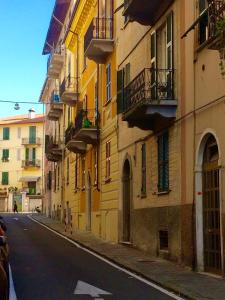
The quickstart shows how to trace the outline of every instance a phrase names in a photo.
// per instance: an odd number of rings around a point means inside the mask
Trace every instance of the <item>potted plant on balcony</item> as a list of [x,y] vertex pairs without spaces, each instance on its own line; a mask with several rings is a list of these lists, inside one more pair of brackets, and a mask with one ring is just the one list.
[[216,22],[216,35],[219,39],[219,46],[220,46],[218,50],[219,50],[220,61],[219,64],[221,74],[224,78],[225,74],[225,18],[222,18]]

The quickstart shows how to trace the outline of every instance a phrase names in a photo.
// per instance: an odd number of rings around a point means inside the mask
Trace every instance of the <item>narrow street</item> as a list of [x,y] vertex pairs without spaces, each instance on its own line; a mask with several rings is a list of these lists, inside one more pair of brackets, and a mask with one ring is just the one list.
[[147,299],[158,300],[181,299],[175,296],[174,297],[155,289],[149,285],[120,270],[113,267],[105,262],[77,247],[73,244],[29,219],[27,215],[17,214],[7,214],[5,219],[8,229],[8,233],[10,249],[10,261],[15,289],[18,300],[47,300],[76,299],[85,300],[96,299],[100,300],[113,299],[117,300],[134,299],[143,300]]

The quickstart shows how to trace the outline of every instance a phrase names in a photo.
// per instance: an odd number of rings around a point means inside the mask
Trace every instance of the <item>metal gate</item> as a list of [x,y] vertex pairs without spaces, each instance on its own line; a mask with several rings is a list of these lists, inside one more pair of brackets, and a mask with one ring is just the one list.
[[13,207],[15,202],[16,202],[17,206],[18,212],[21,212],[22,210],[22,195],[20,193],[16,194],[18,193],[14,193],[13,196]]
[[[203,170],[203,221],[204,255],[204,261],[205,271],[217,274],[221,274],[222,271],[221,266],[221,249],[220,216],[220,189],[219,174],[218,161],[217,159],[209,159],[209,155],[205,155],[204,159]],[[205,152],[209,152],[212,144],[207,143]],[[215,151],[214,153],[214,158],[215,158]]]

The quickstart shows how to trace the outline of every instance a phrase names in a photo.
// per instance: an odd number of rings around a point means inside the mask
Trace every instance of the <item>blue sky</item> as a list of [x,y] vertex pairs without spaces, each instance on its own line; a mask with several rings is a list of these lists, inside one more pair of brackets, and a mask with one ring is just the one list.
[[[34,102],[38,102],[42,86],[46,76],[46,71],[47,57],[42,55],[42,51],[48,28],[55,0],[11,0],[9,1],[1,1],[0,10],[0,96],[0,100]],[[0,102],[0,117],[10,116],[14,115],[27,113],[28,109],[32,106],[31,104],[20,104],[20,110],[14,110],[14,104]],[[38,113],[42,113],[42,105],[33,105],[33,106]]]

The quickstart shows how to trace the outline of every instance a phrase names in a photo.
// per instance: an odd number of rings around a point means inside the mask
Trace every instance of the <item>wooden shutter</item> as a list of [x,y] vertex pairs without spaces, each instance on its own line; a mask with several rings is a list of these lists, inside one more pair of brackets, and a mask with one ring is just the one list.
[[34,161],[36,158],[36,148],[33,148],[32,151],[32,160]]
[[171,12],[167,18],[167,42],[166,46],[167,54],[167,69],[172,69],[173,67],[173,13]]
[[3,140],[9,140],[9,133],[10,129],[8,127],[4,127],[6,128],[3,128]]
[[158,137],[158,188],[159,192],[166,191],[168,191],[169,187],[169,149],[168,132],[165,132],[165,133]]
[[143,144],[141,149],[142,155],[142,182],[141,191],[142,195],[145,195],[146,193],[146,144]]
[[29,148],[26,148],[25,151],[25,159],[28,160],[29,160]]
[[106,98],[107,102],[111,100],[111,64],[108,64],[106,67]]
[[29,143],[32,144],[36,143],[36,126],[30,126],[29,129]]
[[8,185],[9,179],[8,181],[9,177],[8,179],[9,175],[8,177],[8,172],[2,172],[2,184],[4,185]]
[[123,92],[124,86],[124,72],[123,70],[119,70],[118,72],[117,70],[117,112],[118,114],[123,112],[123,108],[124,108],[123,104],[124,98],[124,90]]

